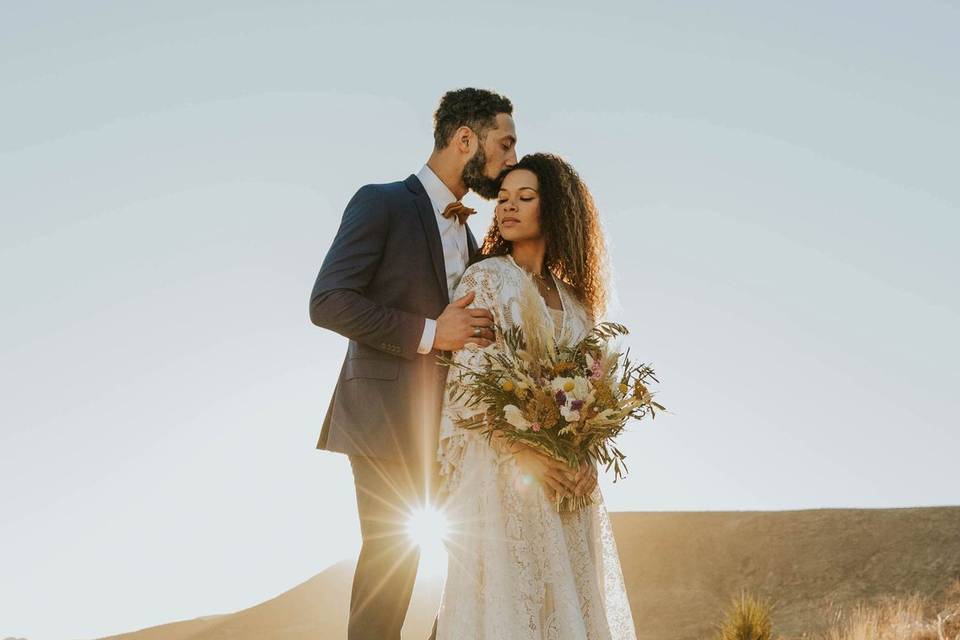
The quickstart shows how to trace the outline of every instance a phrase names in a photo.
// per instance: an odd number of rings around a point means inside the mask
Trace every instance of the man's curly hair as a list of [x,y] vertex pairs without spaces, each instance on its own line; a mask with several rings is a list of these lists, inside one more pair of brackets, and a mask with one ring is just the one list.
[[513,105],[509,99],[491,91],[473,88],[465,88],[450,91],[444,94],[434,115],[434,128],[435,150],[439,151],[447,146],[456,130],[462,126],[469,126],[482,141],[487,131],[496,125],[496,116],[502,113],[513,115]]
[[[497,179],[500,184],[510,172],[520,169],[529,170],[537,176],[540,205],[540,226],[546,245],[544,264],[554,275],[572,287],[576,295],[595,320],[605,311],[609,272],[605,245],[597,209],[588,189],[572,166],[558,156],[544,153],[535,153],[523,157],[517,164],[502,171]],[[487,233],[478,259],[510,253],[511,243],[501,237],[495,218]]]

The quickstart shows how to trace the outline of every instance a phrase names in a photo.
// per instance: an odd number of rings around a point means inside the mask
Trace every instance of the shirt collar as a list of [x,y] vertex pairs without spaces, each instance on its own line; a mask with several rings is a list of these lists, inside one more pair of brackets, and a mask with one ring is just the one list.
[[449,203],[456,201],[456,198],[446,185],[437,176],[429,166],[425,164],[420,170],[417,175],[430,199],[435,211],[442,212]]

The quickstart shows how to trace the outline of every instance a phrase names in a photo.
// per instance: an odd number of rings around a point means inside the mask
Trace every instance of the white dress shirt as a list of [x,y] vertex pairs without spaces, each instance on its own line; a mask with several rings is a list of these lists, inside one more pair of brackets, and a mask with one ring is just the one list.
[[[443,182],[436,175],[426,163],[416,175],[424,187],[433,207],[436,217],[442,244],[448,294],[452,294],[465,270],[469,257],[466,224],[460,224],[456,217],[446,218],[442,215],[447,205],[457,200],[455,196]],[[436,320],[427,317],[417,353],[426,354],[432,350],[436,332]]]

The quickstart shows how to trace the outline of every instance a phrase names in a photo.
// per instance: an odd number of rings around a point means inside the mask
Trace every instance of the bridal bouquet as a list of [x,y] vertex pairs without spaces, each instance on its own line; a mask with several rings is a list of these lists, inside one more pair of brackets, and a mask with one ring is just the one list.
[[[536,448],[576,470],[580,464],[600,463],[614,470],[614,481],[625,476],[624,454],[612,442],[630,418],[641,419],[665,408],[654,400],[647,386],[650,380],[658,382],[651,366],[631,361],[629,351],[622,353],[610,348],[612,338],[629,334],[625,326],[610,322],[598,324],[576,343],[554,339],[533,316],[521,325],[535,328],[525,334],[518,324],[507,331],[494,327],[503,337],[504,349],[482,349],[482,365],[470,367],[447,358],[442,359],[458,377],[449,380],[450,400],[463,400],[468,407],[483,407],[483,412],[457,422],[458,427],[481,430],[490,439],[496,431],[510,441],[517,441]],[[593,502],[587,495],[570,498],[558,497],[556,507],[559,512],[573,512]]]

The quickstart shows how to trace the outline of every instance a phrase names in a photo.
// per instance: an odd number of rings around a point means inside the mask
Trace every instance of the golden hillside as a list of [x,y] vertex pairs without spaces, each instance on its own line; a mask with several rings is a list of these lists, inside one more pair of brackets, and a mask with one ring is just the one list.
[[[707,637],[733,596],[742,588],[775,601],[773,623],[777,632],[796,637],[826,628],[828,606],[843,607],[892,595],[938,596],[960,572],[960,507],[926,507],[897,509],[825,509],[769,512],[651,512],[611,514],[639,635],[643,640],[693,640]],[[266,602],[238,612],[169,624],[110,637],[114,640],[264,640],[344,639],[353,564],[344,561]],[[419,579],[403,637],[425,640],[436,611],[441,586],[438,577]]]

